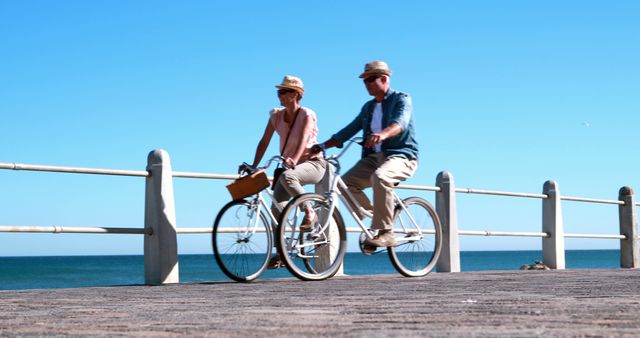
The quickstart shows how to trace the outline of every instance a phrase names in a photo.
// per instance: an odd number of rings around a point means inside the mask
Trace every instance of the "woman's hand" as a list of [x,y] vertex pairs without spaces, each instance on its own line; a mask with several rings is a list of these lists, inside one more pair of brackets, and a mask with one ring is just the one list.
[[252,170],[254,169],[245,162],[239,166],[238,171],[239,174],[246,173],[248,174],[252,172],[250,171],[254,171]]
[[296,164],[294,160],[288,157],[284,160],[283,164],[286,168],[291,169],[295,168],[295,164]]

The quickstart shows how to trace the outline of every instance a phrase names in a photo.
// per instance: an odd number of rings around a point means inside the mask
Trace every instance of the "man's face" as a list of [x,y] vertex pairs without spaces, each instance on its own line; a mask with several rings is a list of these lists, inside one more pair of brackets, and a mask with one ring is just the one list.
[[386,84],[387,82],[385,77],[381,75],[372,75],[362,80],[363,81],[368,92],[372,96],[376,96],[380,94],[384,94],[386,91]]

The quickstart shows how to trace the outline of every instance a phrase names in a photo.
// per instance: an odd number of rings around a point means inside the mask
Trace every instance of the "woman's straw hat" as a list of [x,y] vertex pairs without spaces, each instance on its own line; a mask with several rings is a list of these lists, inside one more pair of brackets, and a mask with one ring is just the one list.
[[365,65],[364,72],[358,77],[362,78],[366,78],[372,75],[385,75],[390,76],[392,73],[386,62],[380,61],[371,61]]
[[303,83],[301,79],[297,77],[289,75],[286,75],[283,79],[281,84],[275,86],[276,88],[281,89],[290,89],[295,90],[302,94],[304,93],[304,90]]

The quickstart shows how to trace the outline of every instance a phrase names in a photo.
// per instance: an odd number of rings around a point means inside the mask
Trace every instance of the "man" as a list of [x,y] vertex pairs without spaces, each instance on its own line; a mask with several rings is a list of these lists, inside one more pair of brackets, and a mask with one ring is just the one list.
[[[373,211],[372,229],[380,231],[372,240],[368,239],[365,244],[378,247],[394,246],[396,242],[393,232],[393,218],[395,203],[392,192],[394,187],[414,174],[417,168],[418,146],[415,136],[411,99],[408,94],[396,91],[390,88],[390,77],[392,73],[387,64],[381,61],[373,61],[366,64],[364,72],[360,75],[368,92],[374,99],[365,103],[357,117],[344,128],[316,148],[324,149],[336,146],[341,147],[343,143],[353,137],[361,129],[365,140],[361,159],[342,178],[353,195],[364,208]],[[373,207],[362,189],[368,187],[373,187]]]

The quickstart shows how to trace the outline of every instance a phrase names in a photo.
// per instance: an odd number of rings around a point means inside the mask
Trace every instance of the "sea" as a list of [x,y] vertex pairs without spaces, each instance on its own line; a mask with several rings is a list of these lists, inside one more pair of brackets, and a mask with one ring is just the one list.
[[[112,256],[53,256],[31,257],[0,257],[0,290],[13,290],[133,285],[144,284],[144,257],[140,255],[116,255]],[[462,251],[461,256],[461,272],[470,271],[499,270],[518,270],[522,265],[532,264],[537,260],[542,260],[542,251]],[[202,283],[229,280],[218,267],[212,254],[200,254],[196,255],[179,255],[179,274],[181,283]],[[566,250],[566,269],[598,269],[619,267],[619,250]],[[344,272],[348,275],[388,274],[397,273],[391,264],[386,253],[369,256],[365,256],[359,252],[348,252],[345,257]],[[273,278],[292,277],[286,268],[274,270],[267,270],[260,278]]]

